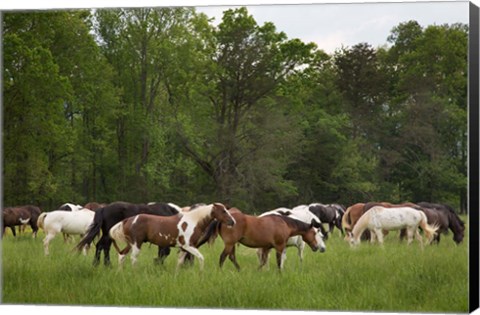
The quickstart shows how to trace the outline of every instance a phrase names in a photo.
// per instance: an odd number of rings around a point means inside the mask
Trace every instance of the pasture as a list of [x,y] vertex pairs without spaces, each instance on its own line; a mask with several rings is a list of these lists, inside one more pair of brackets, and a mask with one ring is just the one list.
[[257,271],[258,261],[255,250],[241,246],[237,248],[237,259],[242,269],[238,273],[228,258],[222,270],[217,265],[224,244],[219,237],[213,245],[204,245],[200,249],[205,258],[205,268],[201,272],[197,263],[192,267],[184,267],[176,273],[177,250],[173,249],[164,266],[153,265],[153,260],[157,253],[157,247],[144,244],[136,265],[132,267],[128,256],[123,270],[119,270],[116,252],[112,251],[112,267],[106,268],[102,265],[96,268],[92,267],[94,250],[90,250],[87,257],[72,251],[79,238],[64,245],[62,237],[55,238],[50,245],[50,256],[44,256],[42,241],[44,236],[43,231],[39,231],[37,240],[33,239],[30,231],[15,238],[8,232],[2,240],[2,304],[42,304],[114,306],[134,306],[191,308],[258,309],[422,312],[467,312],[468,306],[468,219],[463,217],[467,225],[467,233],[464,242],[458,246],[453,242],[451,233],[443,237],[439,245],[426,246],[423,251],[415,241],[411,246],[399,242],[396,231],[387,235],[383,248],[365,243],[352,250],[336,229],[326,243],[327,249],[325,253],[315,253],[306,247],[304,263],[300,264],[295,247],[288,248],[284,270],[280,273],[276,268],[275,255],[270,255],[267,269]]

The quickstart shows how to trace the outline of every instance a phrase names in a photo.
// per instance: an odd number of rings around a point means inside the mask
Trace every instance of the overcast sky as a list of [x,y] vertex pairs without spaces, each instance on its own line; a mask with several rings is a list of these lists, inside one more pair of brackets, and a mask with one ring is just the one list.
[[[74,0],[67,1],[60,0],[1,0],[0,9],[21,9],[38,8],[42,9],[57,8],[88,8],[111,7],[166,6],[179,6],[184,5],[191,6],[202,5],[196,8],[214,18],[216,23],[221,22],[222,12],[233,6],[221,6],[228,3],[247,5],[249,11],[260,25],[268,21],[275,23],[278,31],[284,31],[289,38],[299,38],[305,42],[315,42],[319,48],[331,53],[342,46],[351,46],[361,42],[366,42],[375,47],[387,44],[387,38],[392,28],[402,22],[416,20],[423,26],[435,24],[468,23],[469,2],[465,1],[414,1],[408,0],[401,2],[386,1],[378,2],[367,0],[338,1],[334,0],[325,1],[277,0],[239,0],[235,1],[215,0]],[[473,0],[478,5],[479,0]]]
[[[387,44],[387,38],[392,28],[402,22],[416,20],[423,26],[435,24],[440,25],[446,23],[468,23],[468,2],[453,2],[379,3],[321,4],[289,5],[266,5],[248,6],[249,11],[260,25],[268,21],[275,23],[278,31],[284,31],[289,38],[299,38],[306,42],[315,42],[322,49],[329,53],[342,46],[351,46],[361,42],[366,42],[375,47]],[[208,7],[199,7],[197,10],[215,18],[215,23],[221,22],[222,12],[230,7],[212,6]]]

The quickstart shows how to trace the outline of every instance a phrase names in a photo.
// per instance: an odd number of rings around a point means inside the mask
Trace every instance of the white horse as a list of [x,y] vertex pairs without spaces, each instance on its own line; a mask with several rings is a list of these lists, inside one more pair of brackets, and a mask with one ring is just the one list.
[[[310,224],[314,221],[314,226],[317,227],[321,226],[321,222],[312,212],[308,211],[308,208],[297,208],[294,212],[294,209],[282,208],[278,208],[273,210],[265,212],[259,215],[259,217],[270,215],[283,215]],[[303,252],[305,247],[305,243],[303,240],[301,235],[297,235],[289,238],[287,242],[287,247],[293,246],[297,247],[299,257],[301,262],[303,262]],[[320,229],[318,229],[317,232],[319,243],[320,251],[324,252],[326,248],[324,241],[324,236]],[[261,257],[262,249],[258,249],[257,254],[260,260],[262,259]]]
[[379,206],[375,206],[364,213],[357,222],[352,231],[352,235],[350,238],[350,243],[352,246],[360,244],[360,237],[367,228],[371,231],[372,239],[376,236],[380,244],[383,244],[383,234],[382,230],[388,231],[406,229],[408,240],[408,244],[411,244],[413,240],[414,235],[423,248],[423,240],[418,231],[418,227],[421,227],[429,243],[436,234],[438,227],[429,225],[427,222],[427,217],[423,212],[410,207],[388,208]]
[[[86,233],[93,220],[95,212],[85,208],[81,210],[75,211],[56,210],[51,212],[43,212],[39,217],[37,221],[37,225],[44,230],[46,235],[43,241],[45,255],[49,255],[49,244],[56,234],[61,233],[72,235],[81,235]],[[83,248],[84,255],[86,255],[87,248]]]

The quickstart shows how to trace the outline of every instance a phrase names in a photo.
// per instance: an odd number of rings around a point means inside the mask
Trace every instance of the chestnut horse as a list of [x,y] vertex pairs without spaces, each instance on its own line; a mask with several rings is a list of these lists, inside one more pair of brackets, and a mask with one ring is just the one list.
[[316,228],[313,227],[314,221],[310,224],[284,216],[274,215],[269,215],[261,217],[243,214],[238,208],[232,208],[228,210],[236,221],[235,226],[231,227],[226,226],[218,222],[211,224],[209,231],[217,230],[222,238],[224,243],[224,249],[220,256],[219,264],[222,268],[227,255],[232,262],[237,270],[241,270],[235,255],[235,245],[239,243],[251,248],[261,248],[262,250],[260,269],[266,264],[269,251],[273,248],[276,250],[277,265],[279,270],[283,270],[283,263],[285,259],[286,244],[289,238],[296,235],[301,235],[303,240],[310,246],[313,251],[319,250],[323,252],[319,245],[321,240]]
[[[183,264],[187,252],[197,257],[200,262],[200,268],[203,269],[204,258],[197,248],[197,243],[200,237],[212,221],[215,220],[230,227],[235,225],[235,221],[222,203],[216,203],[208,205],[201,205],[196,207],[192,207],[189,211],[178,215],[165,217],[146,214],[140,214],[123,220],[112,227],[109,232],[110,237],[114,240],[113,243],[119,254],[119,264],[121,265],[129,252],[133,248],[131,257],[132,265],[136,263],[142,244],[146,242],[152,243],[160,247],[168,247],[179,246],[182,251],[180,254],[177,267]],[[121,251],[117,245],[118,241],[127,242],[127,247]]]

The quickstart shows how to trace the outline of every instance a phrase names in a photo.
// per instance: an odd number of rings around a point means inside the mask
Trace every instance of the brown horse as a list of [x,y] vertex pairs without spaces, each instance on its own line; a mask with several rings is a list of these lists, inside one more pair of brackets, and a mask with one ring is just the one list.
[[325,249],[319,247],[320,237],[317,233],[317,229],[313,227],[313,222],[310,224],[284,216],[275,215],[271,215],[260,217],[243,214],[238,208],[232,208],[229,211],[236,221],[235,227],[230,227],[217,223],[214,229],[218,231],[224,242],[224,249],[221,254],[219,263],[222,268],[227,255],[237,269],[241,270],[235,255],[235,244],[240,243],[251,248],[262,248],[260,269],[266,264],[269,251],[273,248],[276,250],[277,265],[280,271],[282,269],[286,254],[286,245],[289,238],[296,235],[301,235],[303,240],[310,246],[313,251],[320,250],[322,253]]
[[[199,259],[201,268],[203,269],[203,256],[198,250],[198,241],[212,221],[216,220],[229,226],[233,226],[235,222],[234,218],[228,212],[223,204],[218,203],[207,205],[202,205],[193,208],[189,211],[181,214],[166,217],[147,214],[140,214],[123,220],[112,227],[109,232],[110,237],[114,240],[113,244],[119,254],[119,264],[122,264],[127,254],[133,249],[131,257],[132,264],[135,264],[142,245],[145,242],[153,243],[162,248],[176,246],[180,247],[182,251],[179,257],[177,267],[184,263],[187,252],[195,256]],[[122,241],[127,243],[127,247],[121,251],[117,245],[117,241]]]
[[94,202],[90,202],[86,204],[85,203],[84,208],[85,208],[89,209],[93,211],[95,211],[100,208],[107,206],[109,204],[103,203]]
[[3,227],[2,236],[4,235],[6,227],[10,227],[12,231],[14,238],[16,235],[15,226],[20,226],[24,225],[29,224],[32,229],[33,233],[33,237],[36,238],[38,230],[37,221],[38,218],[41,213],[41,209],[36,206],[30,205],[23,205],[25,206],[8,207],[3,209],[2,213],[3,221]]

